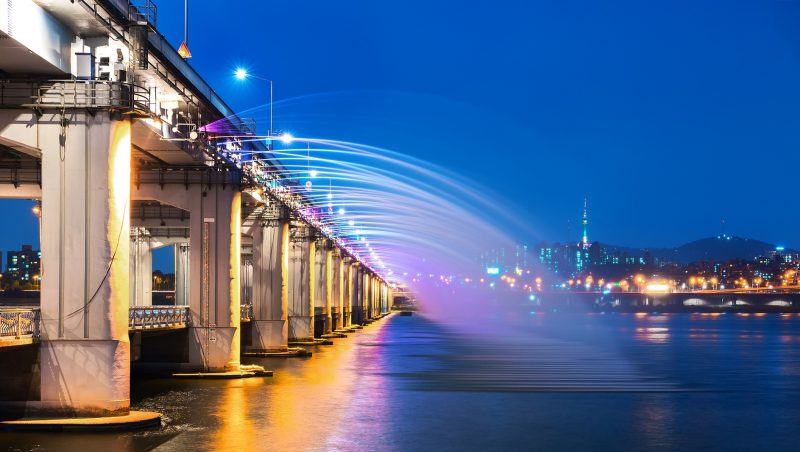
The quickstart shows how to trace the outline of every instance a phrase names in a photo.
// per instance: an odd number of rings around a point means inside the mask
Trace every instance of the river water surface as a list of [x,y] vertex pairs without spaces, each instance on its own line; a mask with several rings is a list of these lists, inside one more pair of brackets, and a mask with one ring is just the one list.
[[171,451],[210,450],[569,450],[749,450],[800,450],[800,317],[795,315],[595,314],[534,314],[529,315],[506,331],[470,334],[441,326],[420,316],[391,316],[329,346],[316,346],[312,358],[253,361],[275,371],[275,377],[224,381],[155,380],[135,381],[132,388],[135,408],[160,411],[166,416],[161,429],[127,433],[78,434],[0,433],[0,443],[12,450],[150,450]]

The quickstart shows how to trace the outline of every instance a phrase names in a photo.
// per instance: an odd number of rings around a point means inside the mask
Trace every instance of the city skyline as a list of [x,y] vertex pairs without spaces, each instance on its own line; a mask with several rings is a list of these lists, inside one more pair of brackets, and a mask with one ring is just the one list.
[[[699,240],[726,235],[732,237],[738,237],[761,241],[787,249],[796,249],[789,240],[773,240],[754,237],[739,233],[730,234],[726,233],[725,225],[720,225],[720,233],[710,233],[706,235],[697,235],[679,243],[670,243],[660,242],[656,240],[652,243],[635,244],[625,243],[614,243],[596,236],[589,225],[587,216],[592,212],[592,222],[596,221],[587,195],[583,195],[583,210],[576,209],[575,219],[569,223],[577,227],[567,229],[563,234],[564,238],[544,237],[526,240],[519,239],[519,243],[534,247],[540,242],[568,244],[573,243],[577,244],[599,242],[607,246],[621,247],[642,250],[662,248],[675,248]],[[35,249],[39,249],[38,221],[32,209],[36,202],[31,200],[13,199],[0,200],[0,204],[9,213],[9,217],[16,218],[17,222],[10,224],[4,221],[0,226],[0,252],[19,249],[24,244],[31,244]],[[153,261],[153,269],[168,273],[174,271],[174,264],[171,252],[165,249],[161,249],[154,252]],[[588,230],[593,232],[590,237]]]

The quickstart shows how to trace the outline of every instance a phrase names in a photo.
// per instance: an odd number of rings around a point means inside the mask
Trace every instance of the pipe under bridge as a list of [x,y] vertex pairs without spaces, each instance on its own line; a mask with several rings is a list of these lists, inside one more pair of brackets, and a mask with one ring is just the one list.
[[[1,401],[25,406],[24,415],[90,416],[127,414],[130,406],[131,331],[178,327],[187,332],[182,366],[204,371],[234,371],[240,368],[242,344],[250,351],[285,351],[290,341],[305,341],[350,325],[366,323],[390,310],[391,288],[385,279],[332,232],[323,219],[308,214],[308,201],[271,153],[271,143],[223,139],[202,130],[209,123],[222,124],[228,136],[256,135],[254,125],[236,116],[220,97],[172,48],[155,27],[155,7],[149,2],[137,5],[121,0],[78,0],[73,1],[17,0],[0,5],[0,197],[41,200],[41,299],[38,309],[3,311],[16,340],[38,341],[39,389],[20,400]],[[167,246],[176,247],[176,307],[152,306],[151,258],[153,250]],[[243,319],[249,319],[248,337],[241,337]],[[240,157],[239,151],[249,151],[256,159]]]

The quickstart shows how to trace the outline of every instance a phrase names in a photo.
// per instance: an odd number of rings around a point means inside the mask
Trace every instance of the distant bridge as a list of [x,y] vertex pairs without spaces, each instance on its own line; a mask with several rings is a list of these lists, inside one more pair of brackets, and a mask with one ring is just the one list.
[[610,293],[590,292],[568,292],[551,292],[535,293],[532,300],[528,300],[524,305],[531,305],[547,309],[591,309],[601,311],[641,311],[686,312],[723,311],[738,312],[800,312],[800,292],[750,291],[713,291],[679,292],[655,294],[634,292],[614,292]]

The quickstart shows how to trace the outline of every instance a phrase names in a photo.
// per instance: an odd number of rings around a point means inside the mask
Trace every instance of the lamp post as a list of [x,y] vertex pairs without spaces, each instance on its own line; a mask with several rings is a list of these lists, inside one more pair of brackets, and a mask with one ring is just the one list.
[[270,91],[269,96],[269,105],[270,111],[269,126],[269,130],[268,134],[271,138],[273,135],[273,80],[248,73],[246,69],[242,68],[238,68],[234,73],[237,80],[244,80],[250,78],[269,82],[269,87]]
[[[43,249],[42,248],[42,204],[41,200],[37,200],[32,209],[33,214],[37,217],[38,228],[39,250]],[[42,272],[43,268],[40,258],[40,264],[39,271]]]

